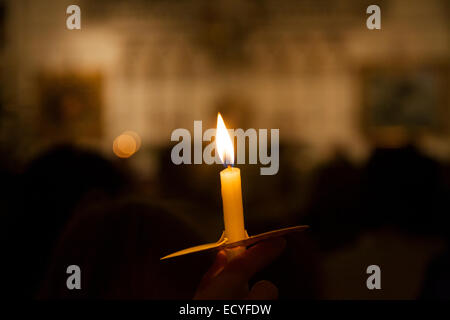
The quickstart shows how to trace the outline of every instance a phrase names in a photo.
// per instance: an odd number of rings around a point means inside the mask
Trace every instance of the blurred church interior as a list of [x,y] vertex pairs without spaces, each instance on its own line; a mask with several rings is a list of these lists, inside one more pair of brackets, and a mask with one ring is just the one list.
[[[150,199],[186,221],[204,240],[215,241],[223,229],[219,177],[220,165],[174,165],[170,159],[172,131],[180,127],[193,131],[194,120],[202,120],[204,129],[215,127],[217,112],[221,112],[230,128],[275,128],[280,130],[280,169],[276,176],[259,175],[260,165],[241,165],[246,226],[251,234],[306,222],[312,226],[311,231],[292,238],[286,253],[272,271],[286,268],[282,261],[296,261],[289,267],[300,275],[294,280],[278,279],[281,298],[364,299],[415,299],[439,290],[428,284],[431,265],[443,256],[448,258],[450,183],[450,3],[445,0],[380,0],[376,2],[381,8],[381,30],[368,30],[366,9],[373,1],[216,0],[147,1],[141,0],[52,1],[48,0],[2,0],[0,4],[0,165],[3,188],[1,203],[2,219],[13,220],[16,205],[25,202],[18,177],[25,175],[33,160],[58,146],[68,145],[98,154],[120,170],[132,183],[126,194]],[[383,290],[372,292],[365,287],[366,266],[377,263],[383,269]],[[75,2],[81,7],[81,30],[68,30],[65,25],[66,7]],[[63,167],[63,171],[92,172],[86,167]],[[3,224],[2,237],[7,234],[8,224]]]

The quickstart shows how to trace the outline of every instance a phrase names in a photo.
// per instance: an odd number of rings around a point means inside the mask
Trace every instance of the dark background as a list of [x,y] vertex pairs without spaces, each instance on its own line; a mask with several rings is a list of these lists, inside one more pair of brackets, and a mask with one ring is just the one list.
[[[450,6],[448,1],[380,1],[382,30],[367,30],[366,25],[368,1],[106,1],[0,0],[0,167],[2,191],[0,195],[3,294],[9,297],[35,298],[86,297],[115,298],[191,298],[199,279],[212,262],[211,254],[198,254],[160,263],[157,258],[188,246],[217,240],[223,230],[219,178],[220,165],[175,165],[170,161],[171,131],[183,127],[193,132],[193,120],[202,120],[204,130],[213,127],[219,110],[230,128],[280,128],[280,170],[275,176],[260,176],[259,165],[240,165],[246,226],[250,235],[296,224],[311,224],[311,231],[288,237],[288,246],[282,257],[255,278],[270,278],[280,288],[280,298],[355,299],[408,299],[449,297],[448,252],[450,185],[450,118],[449,101]],[[65,286],[66,266],[78,263],[83,271],[83,291],[70,293]],[[366,267],[373,264],[382,267],[382,291],[366,289]],[[81,30],[66,29],[66,7],[77,3],[81,9]]]

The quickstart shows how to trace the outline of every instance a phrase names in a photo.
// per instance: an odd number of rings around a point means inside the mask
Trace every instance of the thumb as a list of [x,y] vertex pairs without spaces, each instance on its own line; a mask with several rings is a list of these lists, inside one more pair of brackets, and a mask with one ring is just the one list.
[[276,300],[278,297],[278,288],[271,282],[266,280],[262,280],[253,285],[253,286],[247,298],[249,300]]
[[224,250],[220,250],[217,254],[215,260],[213,264],[203,277],[201,281],[198,289],[202,289],[210,283],[224,268],[227,263],[227,259],[226,254]]

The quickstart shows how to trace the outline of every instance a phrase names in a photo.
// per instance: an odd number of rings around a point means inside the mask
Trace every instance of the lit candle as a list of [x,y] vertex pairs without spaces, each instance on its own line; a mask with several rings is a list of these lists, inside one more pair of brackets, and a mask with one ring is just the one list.
[[[219,112],[218,117],[216,135],[216,149],[222,162],[229,167],[220,172],[222,198],[223,204],[223,210],[225,230],[225,236],[230,243],[248,238],[247,236],[244,225],[240,170],[231,166],[234,162],[234,152],[233,143],[222,118]],[[245,250],[244,246],[231,249],[227,249],[227,253],[229,260]]]
[[279,237],[286,234],[303,230],[309,227],[305,225],[286,228],[267,232],[249,237],[244,226],[240,170],[231,166],[234,164],[234,154],[233,141],[228,132],[220,113],[218,115],[216,135],[216,150],[222,162],[227,168],[220,172],[222,199],[225,231],[217,242],[200,245],[181,250],[161,258],[161,260],[212,249],[224,248],[227,254],[228,261],[232,259],[241,253],[245,251],[245,247],[270,238]]

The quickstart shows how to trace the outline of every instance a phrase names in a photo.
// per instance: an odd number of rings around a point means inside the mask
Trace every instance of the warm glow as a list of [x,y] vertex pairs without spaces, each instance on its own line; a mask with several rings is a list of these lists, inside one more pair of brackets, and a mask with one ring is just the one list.
[[228,132],[224,122],[219,112],[218,115],[217,123],[216,138],[216,149],[223,164],[234,164],[234,149],[232,140]]
[[141,143],[141,139],[140,137],[136,132],[132,131],[126,131],[121,135],[126,135],[132,137],[134,140],[136,144],[136,152],[140,149]]
[[141,144],[141,140],[138,134],[132,131],[127,131],[116,137],[113,143],[113,151],[118,157],[123,158],[127,158],[131,156],[139,150]]

